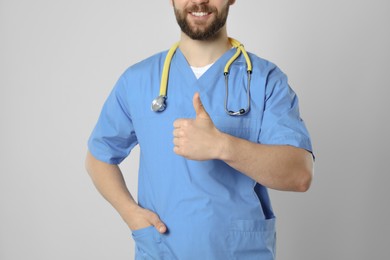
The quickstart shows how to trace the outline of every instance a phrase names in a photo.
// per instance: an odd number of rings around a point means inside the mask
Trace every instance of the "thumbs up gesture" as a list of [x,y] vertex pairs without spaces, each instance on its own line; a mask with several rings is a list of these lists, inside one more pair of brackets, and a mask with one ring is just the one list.
[[209,115],[205,109],[200,99],[199,93],[195,93],[193,100],[193,106],[196,113],[195,119],[177,119],[174,123],[173,140],[175,153],[191,160],[208,160],[217,158],[219,149],[221,147],[219,142],[221,133],[215,126]]

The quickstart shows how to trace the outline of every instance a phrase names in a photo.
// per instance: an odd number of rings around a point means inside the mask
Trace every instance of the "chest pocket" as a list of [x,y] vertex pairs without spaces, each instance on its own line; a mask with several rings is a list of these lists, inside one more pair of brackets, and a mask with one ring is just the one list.
[[223,132],[239,138],[245,139],[253,142],[257,142],[257,138],[259,133],[259,120],[250,117],[242,116],[231,116],[227,115],[225,116],[221,116],[213,117],[212,119],[215,125],[219,130]]

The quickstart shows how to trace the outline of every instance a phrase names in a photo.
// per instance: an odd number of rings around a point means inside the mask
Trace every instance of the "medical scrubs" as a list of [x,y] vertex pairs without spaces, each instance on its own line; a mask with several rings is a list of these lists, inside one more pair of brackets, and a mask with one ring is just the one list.
[[[138,196],[139,205],[157,213],[168,229],[167,234],[160,234],[152,227],[135,230],[132,235],[136,243],[136,259],[220,260],[231,259],[248,259],[269,260],[275,258],[275,218],[267,191],[265,187],[219,160],[199,161],[189,160],[173,153],[173,122],[179,118],[195,118],[192,100],[195,92],[199,92],[204,106],[219,130],[234,136],[262,144],[289,145],[302,148],[311,151],[311,144],[308,132],[299,114],[297,97],[288,84],[286,76],[275,65],[252,54],[250,56],[253,66],[250,94],[251,111],[243,116],[229,116],[225,111],[225,81],[223,70],[226,63],[235,54],[235,49],[229,50],[221,57],[197,80],[181,50],[177,49],[172,61],[169,74],[167,106],[165,111],[158,113],[151,111],[151,102],[159,93],[160,81],[164,60],[167,52],[162,52],[128,68],[122,75],[105,103],[98,121],[89,140],[89,150],[97,159],[110,164],[119,164],[127,157],[134,146],[140,145],[140,156]],[[237,111],[246,107],[248,86],[245,58],[241,55],[230,67],[229,84],[229,92],[227,103],[229,110]]]

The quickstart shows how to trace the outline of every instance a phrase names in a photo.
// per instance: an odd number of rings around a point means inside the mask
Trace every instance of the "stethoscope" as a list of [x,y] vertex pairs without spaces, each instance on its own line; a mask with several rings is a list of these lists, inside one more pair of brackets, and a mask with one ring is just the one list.
[[[250,109],[250,85],[252,69],[252,64],[248,54],[241,43],[233,38],[229,38],[230,43],[233,47],[237,49],[235,53],[226,64],[224,70],[225,83],[226,93],[224,105],[225,105],[225,111],[228,115],[233,116],[239,116],[244,115],[248,113]],[[247,70],[247,80],[248,84],[247,95],[247,105],[245,109],[243,108],[237,111],[232,111],[228,109],[228,83],[229,69],[231,65],[238,57],[242,52],[246,60]],[[165,110],[167,105],[166,104],[167,94],[168,76],[171,62],[174,54],[179,45],[179,42],[173,45],[168,52],[164,63],[163,70],[161,78],[160,87],[160,91],[159,96],[152,101],[151,109],[155,112],[161,112]]]

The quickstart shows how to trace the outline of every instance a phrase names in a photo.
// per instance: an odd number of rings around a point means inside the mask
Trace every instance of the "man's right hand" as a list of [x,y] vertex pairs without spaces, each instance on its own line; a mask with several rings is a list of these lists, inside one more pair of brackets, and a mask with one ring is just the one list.
[[147,209],[138,206],[134,210],[129,218],[125,220],[131,230],[137,230],[149,227],[150,226],[154,226],[158,232],[162,233],[166,233],[167,229],[166,225],[162,222],[157,214]]

